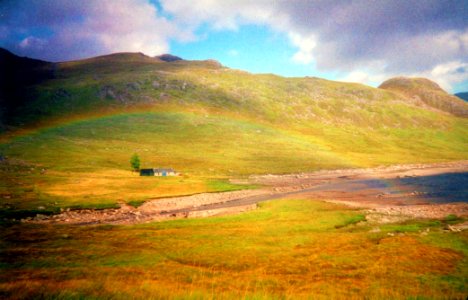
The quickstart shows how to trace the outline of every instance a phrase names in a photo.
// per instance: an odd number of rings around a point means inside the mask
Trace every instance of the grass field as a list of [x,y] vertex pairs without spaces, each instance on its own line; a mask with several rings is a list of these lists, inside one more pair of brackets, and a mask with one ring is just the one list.
[[0,296],[13,298],[104,299],[155,299],[168,298],[191,299],[291,299],[311,298],[316,299],[464,299],[468,294],[468,232],[458,233],[442,232],[443,221],[414,221],[402,224],[381,225],[378,232],[364,222],[362,212],[331,204],[309,200],[282,200],[264,203],[258,210],[236,216],[183,220],[128,226],[103,226],[83,227],[60,225],[16,225],[1,228],[1,255]]

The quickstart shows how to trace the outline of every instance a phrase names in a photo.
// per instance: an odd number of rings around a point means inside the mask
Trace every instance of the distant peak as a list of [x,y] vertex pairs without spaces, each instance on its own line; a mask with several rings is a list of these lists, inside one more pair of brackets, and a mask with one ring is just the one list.
[[4,56],[8,55],[11,56],[15,56],[12,52],[4,48],[1,48],[0,46],[0,55]]
[[163,54],[155,57],[163,61],[167,62],[171,62],[183,60],[183,59],[177,56],[176,56],[169,54]]
[[3,48],[0,47],[0,60],[12,59],[16,59],[34,61],[43,63],[47,63],[47,62],[42,60],[30,58],[26,56],[18,56],[18,55],[13,53],[7,49]]
[[461,93],[456,93],[455,96],[456,96],[463,100],[468,101],[468,92],[459,92]]
[[397,78],[392,78],[382,83],[379,88],[391,91],[396,92],[413,100],[442,111],[448,112],[454,115],[462,117],[468,117],[468,104],[459,98],[449,94],[440,87],[437,83],[425,78],[395,77]]
[[378,88],[389,89],[404,89],[423,88],[433,90],[441,91],[445,92],[437,83],[426,78],[412,77],[395,77],[390,79],[389,79],[382,83]]

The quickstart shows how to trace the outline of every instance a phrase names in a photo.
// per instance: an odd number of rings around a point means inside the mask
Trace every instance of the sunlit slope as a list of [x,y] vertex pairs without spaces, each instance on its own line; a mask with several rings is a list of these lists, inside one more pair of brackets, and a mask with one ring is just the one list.
[[[468,159],[468,123],[466,119],[430,108],[399,94],[362,85],[336,82],[315,78],[285,78],[273,75],[256,75],[223,67],[213,61],[180,61],[168,62],[138,54],[125,53],[54,65],[53,74],[39,82],[24,84],[20,102],[8,101],[6,129],[1,138],[0,154],[8,158],[1,168],[0,193],[21,207],[29,207],[48,202],[64,206],[113,204],[119,201],[139,201],[156,197],[231,189],[235,187],[226,183],[226,178],[256,174],[305,172],[321,169],[375,166],[385,164],[427,162]],[[173,167],[186,176],[178,179],[144,179],[130,172],[129,158],[135,152],[141,157],[143,167]]]
[[[123,138],[117,139],[122,142],[135,141],[125,151],[140,152],[140,145],[148,143],[172,149],[163,162],[191,169],[184,160],[199,161],[201,165],[211,165],[224,173],[239,166],[235,172],[246,173],[269,172],[288,172],[300,165],[298,170],[355,165],[371,165],[415,160],[422,161],[466,158],[467,120],[434,110],[400,94],[357,84],[336,82],[315,78],[285,78],[273,75],[255,75],[225,68],[213,61],[181,61],[167,62],[136,53],[121,53],[79,61],[57,64],[53,78],[27,87],[29,98],[9,113],[9,124],[15,128],[35,128],[59,126],[65,135],[75,131],[76,127],[65,126],[71,122],[81,120],[81,126],[96,127],[95,133],[103,123],[107,130],[93,135],[91,130],[80,132],[80,137],[91,143],[96,140],[95,148],[88,156],[93,156],[102,151],[100,139],[110,133]],[[243,136],[245,127],[234,125],[238,122],[264,127],[277,134],[289,137],[290,141],[283,140],[274,147],[265,146],[266,153],[255,153],[234,144],[238,141],[250,140],[262,148],[261,142],[268,146],[269,136],[258,131]],[[121,123],[121,115],[156,112],[162,117],[158,123],[148,121],[140,127],[138,121]],[[276,159],[275,151],[284,152],[291,163],[280,164],[291,167],[261,167],[262,157]],[[292,162],[308,157],[308,151],[313,154],[317,149],[336,159],[332,161],[316,154],[312,164]],[[201,140],[198,153],[202,158],[190,158],[190,151],[180,151],[192,143],[196,146]],[[255,158],[256,165],[238,161],[241,157],[232,154],[236,151]],[[125,168],[126,160],[96,166]],[[206,122],[216,129],[211,132],[195,124]],[[231,136],[223,121],[240,132]],[[73,147],[73,141],[65,140],[59,149]],[[148,159],[159,157],[152,146]],[[161,113],[184,113],[178,117]],[[218,158],[216,151],[224,155]],[[187,112],[193,113],[188,120]],[[215,145],[213,152],[209,145]],[[31,152],[29,158],[36,157]]]
[[60,63],[55,66],[54,78],[43,81],[39,84],[27,86],[26,100],[9,113],[9,125],[23,126],[41,121],[46,123],[53,119],[75,118],[79,114],[94,114],[124,112],[133,109],[157,110],[175,106],[175,109],[220,110],[287,127],[306,127],[311,122],[318,122],[331,125],[353,125],[363,127],[432,127],[445,129],[450,122],[450,118],[440,118],[411,99],[395,93],[362,85],[329,81],[317,78],[285,78],[273,75],[255,75],[223,67],[214,61],[184,61],[166,62],[140,54],[123,53],[73,62]]
[[184,173],[200,175],[250,174],[255,173],[304,171],[313,169],[330,167],[351,166],[346,160],[333,154],[329,147],[319,144],[307,136],[287,132],[267,126],[220,116],[206,116],[190,113],[164,113],[151,112],[143,113],[122,114],[76,122],[71,124],[42,130],[35,134],[16,138],[3,146],[3,150],[11,156],[22,159],[36,162],[48,168],[70,171],[92,171],[100,169],[129,169],[129,158],[131,153],[138,153],[142,160],[142,167],[171,166]]
[[14,138],[2,144],[0,149],[6,155],[53,169],[64,171],[92,171],[102,169],[116,169],[127,170],[129,157],[133,153],[137,153],[142,157],[143,167],[172,166],[185,173],[201,175],[234,175],[266,173],[282,173],[308,171],[327,168],[354,167],[403,162],[460,159],[465,157],[467,130],[464,121],[453,122],[447,131],[418,128],[385,128],[375,129],[347,126],[335,127],[314,122],[304,129],[307,133],[285,129],[266,123],[256,123],[249,120],[237,119],[227,115],[205,114],[181,111],[177,112],[144,112],[120,114],[72,122]]

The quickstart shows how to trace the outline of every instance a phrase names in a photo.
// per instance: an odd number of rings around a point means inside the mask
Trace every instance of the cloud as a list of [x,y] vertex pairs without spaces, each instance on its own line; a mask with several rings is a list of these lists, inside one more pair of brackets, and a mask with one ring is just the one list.
[[174,17],[174,21],[190,28],[194,29],[206,23],[211,29],[218,30],[237,30],[241,25],[255,23],[263,23],[267,24],[268,20],[278,17],[274,15],[275,10],[269,9],[265,6],[275,7],[277,5],[275,1],[268,1],[262,0],[258,1],[238,0],[225,0],[221,1],[213,0],[197,0],[195,6],[193,2],[181,0],[160,0],[162,7]]
[[[468,62],[468,7],[463,1],[449,0],[428,0],[424,1],[412,0],[388,0],[374,1],[360,0],[352,1],[326,0],[265,1],[229,0],[218,1],[208,0],[198,0],[195,6],[184,0],[161,0],[162,6],[178,20],[195,27],[208,24],[215,30],[235,30],[246,24],[257,24],[266,25],[279,32],[285,33],[297,51],[291,58],[295,63],[312,64],[320,70],[349,74],[350,78],[360,75],[360,80],[393,75],[430,74],[435,67],[455,61]],[[448,81],[459,80],[457,76],[449,76]],[[463,79],[468,80],[465,73]]]
[[20,54],[53,61],[74,59],[116,52],[142,52],[149,55],[155,55],[168,52],[169,48],[168,38],[191,39],[190,33],[184,32],[158,13],[157,8],[145,0],[121,0],[75,1],[61,0],[45,1],[33,0],[27,1],[3,1],[0,7],[2,13],[1,25],[9,30],[9,39],[3,42],[3,45]]
[[23,49],[32,48],[39,49],[43,49],[46,44],[46,41],[42,39],[33,37],[34,36],[28,36],[20,42],[18,46]]
[[294,33],[289,33],[289,37],[293,45],[297,47],[298,51],[294,54],[292,58],[295,62],[306,65],[312,63],[314,59],[313,51],[317,44],[314,36],[304,37],[298,34]]
[[441,87],[447,90],[451,89],[452,85],[466,81],[468,78],[468,62],[453,61],[447,63],[441,64],[434,67],[430,72],[424,74],[420,74],[424,77],[427,77],[434,80],[439,83]]
[[366,83],[370,81],[370,77],[368,73],[361,71],[355,71],[351,72],[344,77],[340,78],[339,81],[349,82],[362,83]]

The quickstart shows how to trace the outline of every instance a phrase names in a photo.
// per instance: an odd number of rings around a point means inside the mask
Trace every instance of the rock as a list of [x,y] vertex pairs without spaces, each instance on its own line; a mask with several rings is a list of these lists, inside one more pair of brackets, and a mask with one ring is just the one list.
[[60,88],[53,94],[52,99],[54,102],[58,102],[71,97],[71,94],[69,92],[62,88]]
[[458,232],[462,231],[460,229],[450,225],[446,225],[448,226],[446,228],[451,231],[454,232]]
[[116,93],[115,92],[113,87],[111,86],[103,86],[99,92],[99,97],[102,99],[116,99],[117,97]]
[[152,87],[156,89],[159,89],[161,85],[160,84],[158,81],[153,81],[152,83]]
[[35,219],[39,221],[47,219],[47,216],[42,214],[37,214],[35,218]]
[[40,210],[45,210],[45,207],[43,206],[38,206],[37,209]]
[[168,94],[164,93],[160,93],[159,98],[161,100],[166,101],[164,100],[169,100],[170,96]]
[[127,86],[127,90],[130,90],[137,91],[141,89],[139,84],[136,82],[130,82],[132,83],[127,83],[126,88]]
[[468,228],[468,222],[463,222],[463,223],[452,225],[452,229],[453,228],[459,231],[467,230]]

